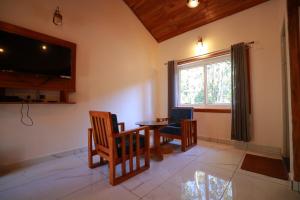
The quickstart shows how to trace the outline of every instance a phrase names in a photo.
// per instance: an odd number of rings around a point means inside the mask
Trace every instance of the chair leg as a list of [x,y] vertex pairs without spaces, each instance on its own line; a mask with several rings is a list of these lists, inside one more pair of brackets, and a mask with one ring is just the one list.
[[96,151],[96,150],[93,149],[92,142],[92,129],[89,129],[88,132],[88,164],[89,168],[91,168],[92,169],[102,165],[107,164],[107,161],[105,160],[99,155],[100,157],[100,162],[94,163],[93,158],[96,155],[98,155]]
[[162,137],[162,144],[166,144],[172,141],[173,140],[166,137]]
[[194,135],[195,145],[197,145],[197,122],[194,122]]
[[88,129],[88,164],[89,168],[93,168],[94,164],[93,166],[93,156],[92,141],[92,129]]
[[181,142],[181,151],[185,152],[186,150],[186,138],[184,137],[182,137]]
[[186,149],[185,145],[181,145],[181,151],[184,152],[186,151]]
[[110,184],[114,186],[115,184],[116,186],[115,175],[115,166],[113,162],[113,160],[112,160],[108,163],[109,167],[109,180]]
[[184,151],[182,152],[186,151],[186,142],[184,138],[182,138],[181,141],[181,151]]

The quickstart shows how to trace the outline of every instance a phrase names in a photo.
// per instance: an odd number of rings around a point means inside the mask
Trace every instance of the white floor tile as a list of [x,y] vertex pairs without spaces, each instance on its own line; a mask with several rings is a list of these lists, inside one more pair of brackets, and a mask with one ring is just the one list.
[[174,156],[172,155],[168,155],[170,156],[165,156],[163,161],[159,162],[154,162],[156,161],[151,162],[150,167],[150,169],[143,173],[123,183],[123,185],[137,195],[141,197],[142,197],[151,191],[156,187],[161,184],[170,177],[174,175],[177,171],[183,168],[194,159],[194,157],[181,155]]
[[239,199],[246,200],[283,200],[283,199],[290,200],[300,200],[300,194],[292,191],[290,189],[288,186],[275,183],[255,178],[255,177],[248,176],[241,174],[235,174],[232,180],[232,184],[228,187],[222,199],[225,200],[241,200]]
[[80,167],[70,169],[45,178],[38,179],[34,179],[28,182],[21,184],[15,186],[0,192],[0,199],[56,199],[60,197],[64,196],[75,191],[105,178],[105,176],[98,171],[100,170],[91,170],[86,166],[78,166]]
[[34,181],[36,181],[50,177],[56,174],[62,173],[81,166],[86,166],[82,161],[77,158],[73,156],[67,156],[69,157],[60,158],[48,161],[38,164],[37,165],[29,166],[6,175],[0,178],[0,192],[5,190],[30,183]]
[[192,161],[190,164],[171,177],[161,185],[147,195],[144,199],[151,199],[155,200],[164,199],[220,199],[222,196],[234,172],[201,164],[199,161]]
[[122,187],[121,185],[116,186],[112,187],[112,186],[108,184],[108,180],[103,180],[105,181],[100,181],[98,182],[71,194],[62,199],[67,200],[101,200],[135,200],[140,198],[138,197]]
[[[185,152],[181,152],[180,147],[176,142],[172,145],[175,149],[172,154],[164,155],[164,161],[150,161],[150,169],[128,180],[117,186],[110,186],[108,179],[108,166],[106,165],[96,168],[92,170],[87,167],[87,152],[83,152],[73,155],[55,159],[18,170],[0,177],[0,200],[11,199],[76,199],[133,200],[137,199],[158,200],[162,199],[166,200],[187,199],[222,199],[226,200],[269,199],[300,199],[299,194],[291,191],[289,187],[289,182],[242,170],[240,168],[243,159],[246,153],[246,149],[238,149],[230,145],[225,145],[202,141],[198,141],[198,145]],[[121,172],[119,165],[116,172]]]

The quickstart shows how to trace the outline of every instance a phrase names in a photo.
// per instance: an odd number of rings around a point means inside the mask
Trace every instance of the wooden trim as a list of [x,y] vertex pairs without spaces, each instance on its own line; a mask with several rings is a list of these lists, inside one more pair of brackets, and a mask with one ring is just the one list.
[[227,108],[229,109],[214,108],[194,108],[194,112],[201,112],[216,113],[231,113],[231,109]]
[[290,56],[290,66],[291,88],[291,96],[292,118],[292,132],[293,152],[293,156],[294,164],[293,162],[294,174],[294,181],[300,181],[300,75],[299,77],[300,71],[300,52],[299,41],[300,43],[299,36],[299,15],[298,10],[299,0],[287,0],[288,24],[289,48]]
[[[216,51],[201,55],[188,58],[179,60],[177,60],[177,65],[182,65],[188,63],[190,63],[203,60],[206,59],[213,58],[221,56],[230,54],[231,50],[229,47],[228,49],[224,49],[222,50]],[[251,48],[251,44],[252,45],[256,42],[252,41],[251,42],[247,42],[246,44],[248,48]],[[165,64],[167,64],[166,62]]]
[[18,102],[0,102],[0,104],[76,104],[76,102],[64,102],[54,101],[52,102],[53,101],[38,102],[24,101],[20,101]]
[[5,96],[5,88],[1,88],[0,86],[0,97],[3,96]]
[[60,91],[60,102],[69,102],[69,93],[66,91]]
[[192,57],[185,59],[179,60],[177,61],[177,65],[182,65],[188,63],[194,62],[202,60],[216,57],[230,54],[230,49],[224,49],[226,50],[222,50],[209,53],[199,56]]
[[64,79],[57,77],[53,77],[49,78],[49,76],[45,75],[41,75],[37,76],[33,74],[30,74],[15,72],[14,73],[0,72],[0,87],[5,88],[19,88],[26,89],[49,90],[56,90],[70,92],[76,92],[76,44],[68,41],[57,38],[41,33],[24,28],[1,21],[0,22],[0,30],[11,33],[42,41],[46,43],[62,46],[71,49],[71,79]]
[[199,7],[192,9],[188,8],[183,0],[162,1],[148,0],[123,0],[148,30],[156,40],[156,41],[161,42],[174,37],[188,31],[195,29],[204,25],[223,18],[265,2],[269,0],[226,0],[225,2],[221,0],[201,0]]

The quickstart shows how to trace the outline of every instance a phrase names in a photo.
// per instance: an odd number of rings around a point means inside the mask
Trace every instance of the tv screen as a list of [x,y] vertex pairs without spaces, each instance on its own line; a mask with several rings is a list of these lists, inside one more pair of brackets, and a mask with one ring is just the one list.
[[71,77],[71,49],[66,47],[52,44],[46,43],[42,41],[19,35],[0,30],[0,72],[15,72],[35,74],[40,75],[57,76],[61,76],[67,78]]

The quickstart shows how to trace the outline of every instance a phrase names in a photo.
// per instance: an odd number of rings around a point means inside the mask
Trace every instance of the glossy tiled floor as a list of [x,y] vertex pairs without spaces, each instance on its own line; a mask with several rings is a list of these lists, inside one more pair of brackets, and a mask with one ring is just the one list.
[[165,156],[165,158],[162,162],[151,161],[151,166],[149,170],[117,186],[113,187],[108,184],[107,175],[108,173],[107,166],[91,170],[87,166],[87,157],[86,153],[82,153],[52,160],[17,171],[0,177],[0,200],[8,199],[10,200],[21,199],[82,199],[86,200],[93,199],[108,200],[113,199],[130,200],[141,199],[148,200],[155,199],[160,200],[193,199],[254,200],[300,199],[300,194],[290,191],[288,182],[245,171],[239,168],[247,150],[236,149],[231,146],[199,141],[199,145],[184,153],[178,152]]

